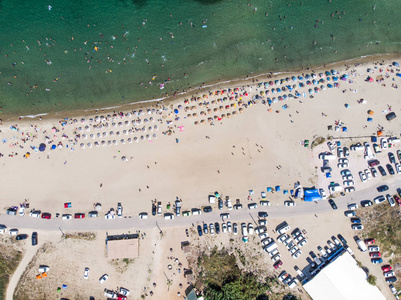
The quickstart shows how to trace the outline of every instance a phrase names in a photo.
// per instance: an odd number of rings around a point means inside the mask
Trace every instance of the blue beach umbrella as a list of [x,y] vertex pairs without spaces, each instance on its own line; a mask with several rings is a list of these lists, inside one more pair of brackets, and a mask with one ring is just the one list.
[[174,112],[176,114],[178,114],[179,113],[178,109],[175,109]]
[[53,144],[51,147],[52,150],[55,150],[56,149],[56,145]]
[[400,66],[398,62],[393,62],[393,66],[399,67]]
[[46,148],[46,145],[43,143],[42,142],[39,146],[39,151],[43,152]]
[[332,74],[328,71],[326,71],[325,74],[326,76],[330,76]]
[[298,80],[304,80],[303,76],[298,76]]

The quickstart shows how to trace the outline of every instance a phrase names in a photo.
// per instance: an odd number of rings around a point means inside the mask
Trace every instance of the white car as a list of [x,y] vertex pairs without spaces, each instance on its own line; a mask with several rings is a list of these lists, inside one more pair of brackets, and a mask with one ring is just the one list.
[[266,226],[267,224],[267,223],[266,219],[259,219],[258,221],[258,225],[261,226]]
[[250,203],[249,205],[248,203],[248,208],[251,209],[256,209],[257,208],[257,204],[255,203]]
[[317,248],[318,250],[322,255],[322,256],[326,258],[328,256],[327,253],[322,247],[318,246]]
[[70,214],[63,214],[62,216],[62,220],[68,220],[72,219],[72,215]]
[[337,154],[338,158],[344,158],[345,156],[344,157],[344,152],[342,148],[340,147],[338,147],[337,150]]
[[41,215],[41,211],[31,211],[30,214],[31,217],[40,218]]
[[226,223],[222,223],[222,231],[223,233],[227,233],[227,227]]
[[123,211],[121,203],[118,203],[117,210],[117,212],[118,218],[122,218],[122,209]]
[[261,194],[261,198],[264,199],[266,198],[266,192],[262,191]]
[[270,206],[270,202],[265,200],[261,200],[263,201],[260,201],[260,205],[263,206]]
[[25,208],[22,204],[19,208],[19,214],[20,216],[24,216],[25,212]]
[[144,212],[142,213],[140,213],[139,216],[140,219],[147,219],[148,217],[148,213]]
[[367,179],[371,179],[372,178],[372,174],[370,170],[369,169],[365,169],[364,172],[367,178]]
[[343,176],[345,176],[352,175],[350,171],[351,170],[344,170],[339,173]]
[[365,172],[364,174],[361,170],[359,173],[360,178],[362,182],[366,182],[367,180],[367,176],[366,178]]
[[388,271],[383,273],[384,277],[387,277],[385,278],[389,277],[393,277],[395,275],[394,271]]
[[354,181],[352,180],[345,180],[347,181],[343,181],[343,185],[346,186],[354,186]]
[[108,213],[108,214],[105,215],[105,219],[115,219],[115,215],[113,214]]
[[278,261],[281,257],[281,255],[279,254],[277,254],[271,258],[273,262],[274,262]]
[[108,279],[108,276],[109,278],[108,274],[104,274],[101,278],[100,276],[99,283],[102,284]]
[[399,174],[401,174],[401,165],[398,163],[396,163],[395,166],[396,172]]
[[391,207],[394,207],[395,206],[395,202],[393,197],[391,195],[387,194],[386,196],[389,203]]
[[355,187],[351,186],[352,187],[348,187],[343,190],[348,193],[353,192],[355,191]]
[[348,205],[348,209],[351,210],[355,210],[359,207],[358,206],[356,203],[352,203]]
[[349,167],[348,163],[340,163],[336,165],[338,166],[337,167],[341,169],[348,168]]
[[346,158],[341,158],[343,159],[339,159],[338,162],[341,164],[349,164],[349,160]]
[[19,230],[15,228],[9,230],[9,235],[17,235],[19,232]]
[[297,259],[301,254],[302,253],[301,250],[298,250],[298,251],[292,254],[292,257],[295,259]]
[[220,216],[223,220],[226,219],[230,218],[230,214],[228,213],[224,213],[220,214]]
[[228,233],[231,233],[232,231],[232,224],[229,220],[227,223],[227,227]]
[[232,203],[230,199],[227,199],[226,202],[227,208],[228,210],[232,210],[233,208]]
[[287,206],[294,206],[297,204],[293,201],[291,201],[287,200],[289,201],[284,201],[284,205]]
[[372,176],[376,178],[378,175],[377,171],[373,166],[371,169]]
[[252,224],[250,222],[248,225],[248,231],[249,235],[253,235],[254,233],[254,228]]
[[277,241],[282,243],[284,241],[289,238],[288,234],[282,234],[282,235],[278,237]]
[[84,271],[84,278],[87,279],[88,279],[89,273],[89,268],[86,267]]
[[386,139],[382,138],[381,141],[381,147],[383,150],[388,149],[388,143]]
[[377,246],[372,245],[374,246],[368,246],[368,251],[371,252],[376,252],[380,251],[380,248]]
[[259,233],[259,238],[262,240],[268,237],[268,234],[266,233],[261,233],[260,235]]
[[298,244],[299,248],[300,247],[304,246],[307,242],[307,241],[308,240],[305,239],[301,240]]
[[164,219],[169,220],[173,220],[174,219],[174,215],[170,213],[165,213],[164,215]]
[[128,289],[121,287],[120,286],[120,291],[119,293],[124,296],[129,296],[130,292]]
[[342,176],[342,179],[345,180],[352,180],[353,179],[353,175],[351,174],[347,175]]

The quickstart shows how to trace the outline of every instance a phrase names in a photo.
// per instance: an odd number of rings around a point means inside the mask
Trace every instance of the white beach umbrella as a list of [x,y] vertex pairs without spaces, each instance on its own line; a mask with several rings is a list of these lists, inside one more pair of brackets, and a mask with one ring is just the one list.
[[156,139],[157,139],[157,135],[155,134],[153,134],[153,138]]
[[87,147],[89,148],[92,148],[92,143],[87,143]]
[[116,145],[118,144],[116,140],[113,140],[113,144]]
[[83,150],[85,148],[85,144],[83,143],[81,143],[80,146]]
[[132,143],[132,139],[130,138],[127,139],[128,143]]
[[123,144],[125,144],[125,141],[126,140],[122,139],[119,141]]

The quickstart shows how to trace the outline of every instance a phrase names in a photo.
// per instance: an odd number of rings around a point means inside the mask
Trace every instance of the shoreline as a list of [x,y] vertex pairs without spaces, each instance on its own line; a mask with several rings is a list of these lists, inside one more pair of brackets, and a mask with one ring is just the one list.
[[91,108],[53,112],[46,112],[33,115],[7,114],[2,114],[2,120],[3,124],[18,121],[24,123],[31,120],[39,120],[40,116],[44,120],[49,121],[70,118],[86,117],[100,113],[109,113],[115,111],[127,111],[139,108],[157,107],[160,101],[165,106],[170,105],[174,103],[212,88],[219,89],[227,88],[238,85],[253,84],[252,80],[256,80],[265,79],[265,76],[272,76],[267,79],[273,79],[284,74],[294,74],[313,69],[320,71],[329,68],[344,67],[348,64],[357,64],[374,62],[379,59],[386,60],[401,58],[401,53],[386,53],[364,56],[318,66],[305,67],[300,69],[289,70],[285,70],[277,72],[269,72],[259,73],[252,76],[246,75],[246,78],[237,78],[211,82],[177,94],[177,96],[170,96],[154,99],[150,99],[136,102],[124,103],[105,107],[95,108]]

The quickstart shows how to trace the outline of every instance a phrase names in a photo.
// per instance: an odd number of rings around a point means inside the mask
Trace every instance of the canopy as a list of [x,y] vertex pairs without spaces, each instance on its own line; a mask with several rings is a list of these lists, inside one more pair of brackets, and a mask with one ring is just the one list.
[[308,202],[317,201],[321,200],[322,198],[320,194],[319,193],[318,189],[305,189],[304,192],[304,201]]

